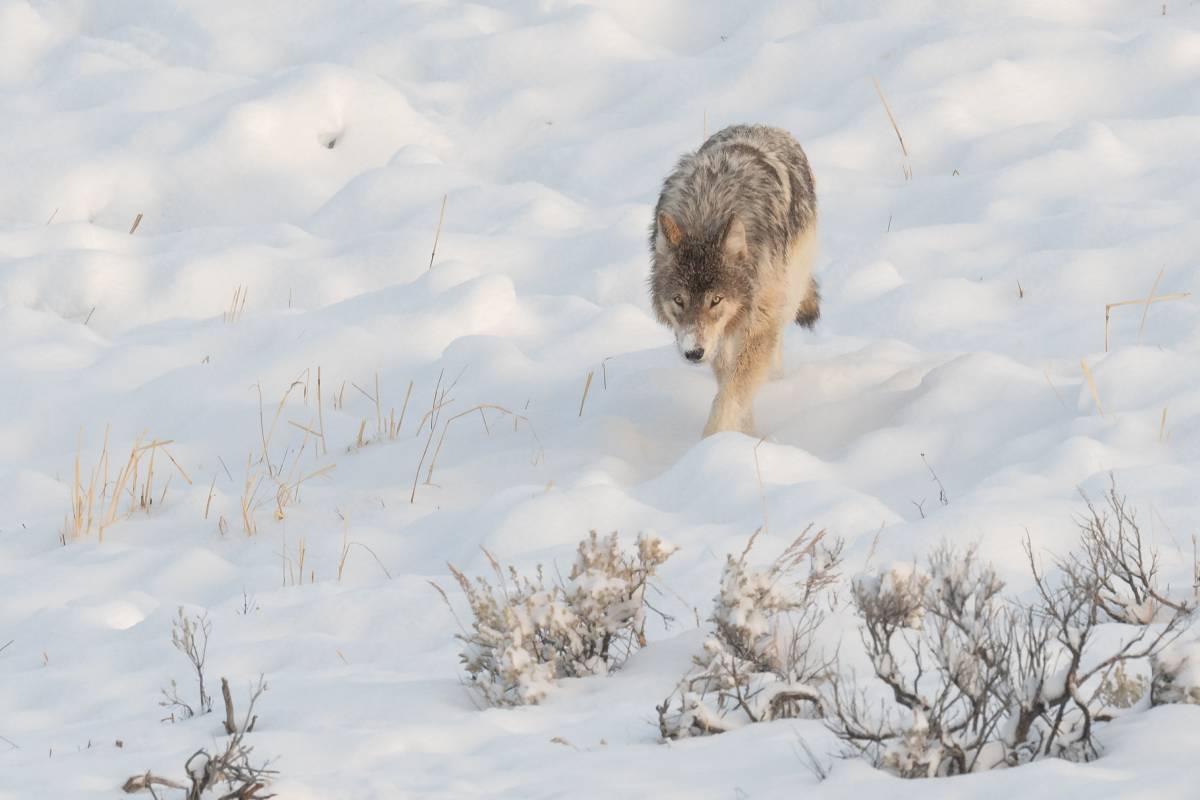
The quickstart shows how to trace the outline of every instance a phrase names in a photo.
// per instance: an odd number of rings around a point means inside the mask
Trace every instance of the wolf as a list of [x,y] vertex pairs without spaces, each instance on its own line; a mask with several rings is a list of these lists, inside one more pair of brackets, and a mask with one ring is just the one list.
[[658,320],[673,329],[680,354],[692,363],[710,362],[719,386],[702,435],[726,431],[754,432],[752,400],[773,365],[782,365],[782,336],[791,321],[811,330],[820,317],[820,293],[811,269],[816,256],[817,210],[814,181],[806,155],[795,139],[785,130],[759,125],[734,125],[715,133],[694,153],[685,154],[663,184],[650,227],[651,270],[649,281],[652,308]]

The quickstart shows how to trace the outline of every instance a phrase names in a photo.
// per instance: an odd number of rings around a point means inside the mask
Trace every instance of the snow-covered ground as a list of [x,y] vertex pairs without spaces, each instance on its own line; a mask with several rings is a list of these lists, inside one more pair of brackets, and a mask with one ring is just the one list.
[[[165,724],[158,691],[173,679],[190,695],[189,665],[169,641],[176,609],[209,610],[209,679],[228,675],[239,699],[260,672],[270,683],[252,739],[257,755],[277,757],[281,798],[938,797],[1196,797],[1200,708],[1176,705],[1133,714],[1103,729],[1104,758],[1087,765],[1053,761],[950,780],[902,782],[857,761],[837,761],[823,784],[804,766],[799,738],[824,755],[838,744],[815,720],[758,724],[721,736],[659,744],[654,712],[698,649],[723,560],[768,518],[755,555],[766,560],[811,521],[847,540],[847,573],[920,556],[943,539],[976,544],[1018,594],[1031,588],[1020,543],[1027,532],[1039,552],[1064,552],[1074,540],[1079,487],[1098,495],[1113,474],[1164,552],[1164,570],[1179,584],[1200,516],[1200,8],[1194,1],[810,2],[436,2],[229,0],[0,0],[0,164],[0,646],[0,753],[0,798],[106,798],[144,769],[181,779],[184,759],[221,736],[220,714]],[[824,309],[818,332],[789,331],[784,374],[759,394],[760,447],[741,434],[699,439],[715,384],[709,371],[685,364],[647,309],[645,232],[662,175],[707,132],[746,120],[785,126],[805,145],[819,183]],[[452,588],[447,561],[474,575],[488,570],[481,546],[520,568],[567,566],[590,528],[633,536],[651,528],[682,549],[665,565],[656,605],[674,617],[618,675],[569,682],[538,707],[479,711],[460,683],[454,617],[429,582]],[[109,524],[61,544],[78,458],[85,492],[108,430],[109,480],[116,480],[136,439],[156,440],[152,509]],[[456,418],[440,446],[421,425],[440,379],[454,386],[441,421],[483,403],[521,414],[518,426],[496,409]],[[271,471],[299,488],[277,514],[277,486],[262,458],[264,439]],[[905,158],[872,80],[879,79],[911,157]],[[1151,293],[1192,297],[1112,308]],[[846,620],[844,647],[852,660],[858,635]]]

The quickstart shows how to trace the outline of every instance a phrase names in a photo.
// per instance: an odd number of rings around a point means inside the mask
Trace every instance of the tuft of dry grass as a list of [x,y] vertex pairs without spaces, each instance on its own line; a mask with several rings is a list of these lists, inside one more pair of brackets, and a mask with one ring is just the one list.
[[[192,481],[183,468],[167,449],[172,440],[153,440],[144,444],[145,431],[136,438],[128,456],[113,482],[109,481],[109,428],[106,427],[101,452],[94,467],[89,471],[86,486],[83,479],[82,460],[82,430],[76,455],[71,492],[71,511],[65,519],[59,542],[65,544],[70,540],[87,537],[95,528],[99,542],[103,542],[105,530],[118,521],[129,517],[138,511],[149,513],[155,503],[156,457],[160,449],[182,478],[190,485]],[[160,506],[164,503],[172,475],[169,475],[157,502]]]
[[247,462],[246,477],[240,502],[243,530],[248,537],[257,534],[257,525],[254,513],[256,506],[256,499],[259,486],[263,477],[252,467],[252,455],[248,455]]
[[[256,511],[270,499],[259,495],[264,481],[273,482],[275,507],[273,515],[277,521],[283,521],[289,506],[298,503],[302,485],[315,478],[327,475],[336,468],[336,464],[327,464],[306,473],[301,467],[302,458],[312,441],[314,459],[319,459],[325,440],[322,411],[318,410],[308,425],[287,419],[288,426],[303,432],[303,437],[299,443],[287,443],[280,455],[273,456],[272,447],[279,421],[287,404],[298,389],[307,406],[314,371],[306,368],[289,385],[278,402],[270,425],[266,424],[261,384],[255,384],[259,402],[260,444],[257,461],[252,452],[247,455],[246,474],[240,503],[243,532],[249,537],[258,532]],[[316,372],[316,396],[318,404],[322,403],[320,368]]]
[[374,435],[368,439],[365,435],[367,420],[362,420],[354,447],[359,449],[375,441],[393,441],[397,439],[401,431],[415,383],[410,379],[398,417],[395,407],[390,407],[387,415],[383,415],[383,407],[379,376],[376,371],[374,393],[373,395],[354,382],[350,385],[371,402],[375,410],[376,425]]
[[223,321],[229,325],[237,321],[243,316],[247,294],[247,287],[239,284],[235,289],[228,309],[223,314]]
[[432,485],[432,476],[446,436],[449,426],[458,419],[479,412],[486,435],[490,435],[490,429],[487,424],[485,411],[490,410],[512,418],[515,432],[518,428],[520,423],[524,422],[529,429],[537,445],[540,454],[542,444],[527,417],[498,405],[483,403],[449,417],[443,424],[441,436],[429,464],[424,485]]
[[[478,413],[485,435],[490,435],[491,429],[488,423],[487,412],[491,411],[512,419],[514,431],[518,430],[521,423],[525,423],[533,438],[535,446],[534,463],[538,463],[544,455],[544,449],[529,419],[525,416],[497,404],[479,403],[442,421],[443,411],[455,401],[450,395],[465,371],[465,366],[450,384],[443,386],[444,371],[438,376],[430,408],[423,416],[416,432],[417,437],[428,427],[424,445],[414,473],[409,503],[414,503],[418,485],[433,486],[432,477],[450,425],[457,420]],[[420,483],[420,474],[425,467],[425,481]],[[433,448],[433,441],[436,434],[438,444]],[[439,423],[442,430],[438,436]],[[426,468],[427,457],[429,461]]]
[[[305,581],[305,567],[307,556],[307,544],[304,536],[299,537],[295,558],[288,552],[286,532],[282,534],[280,555],[281,559],[281,585],[285,587],[303,585]],[[315,570],[309,570],[309,584],[315,583]]]
[[421,419],[416,435],[420,435],[428,421],[429,430],[418,464],[414,473],[412,488],[410,495],[410,504],[415,503],[415,496],[421,470],[427,456],[435,434],[438,421],[445,406],[453,402],[453,398],[449,397],[449,393],[453,390],[462,374],[462,371],[448,387],[443,388],[444,370],[439,372],[430,409]]

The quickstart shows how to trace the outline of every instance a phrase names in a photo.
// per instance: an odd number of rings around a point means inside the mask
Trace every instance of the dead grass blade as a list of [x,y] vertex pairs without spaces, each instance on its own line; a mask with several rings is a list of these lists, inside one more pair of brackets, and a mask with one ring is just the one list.
[[912,172],[909,153],[895,118],[878,80],[873,78],[874,84],[878,95],[893,129],[896,134],[904,157],[904,161],[902,167],[906,180],[912,179]]

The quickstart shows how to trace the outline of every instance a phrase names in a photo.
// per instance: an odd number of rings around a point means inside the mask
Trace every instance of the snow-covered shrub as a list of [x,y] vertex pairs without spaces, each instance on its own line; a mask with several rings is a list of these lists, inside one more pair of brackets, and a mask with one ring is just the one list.
[[1099,509],[1085,496],[1087,514],[1078,521],[1080,529],[1080,551],[1070,559],[1084,569],[1089,569],[1091,563],[1103,564],[1098,597],[1100,608],[1109,620],[1130,624],[1148,624],[1197,607],[1197,591],[1200,587],[1200,562],[1193,556],[1190,576],[1192,585],[1187,590],[1173,591],[1159,583],[1159,552],[1144,541],[1134,510],[1126,506],[1125,498],[1118,493],[1115,484],[1105,494],[1105,509]]
[[1151,658],[1151,705],[1157,705],[1176,703],[1200,704],[1200,640],[1195,640],[1176,645]]
[[822,712],[820,684],[833,663],[814,646],[813,635],[824,620],[832,595],[828,590],[836,582],[842,542],[825,543],[826,531],[812,533],[811,527],[802,532],[777,559],[762,569],[746,563],[754,537],[738,559],[728,555],[710,621],[714,627],[701,653],[693,658],[695,666],[657,710],[662,737],[673,738],[722,732],[745,724]]
[[645,596],[648,581],[676,549],[652,534],[640,534],[634,552],[622,551],[616,532],[602,538],[594,531],[579,544],[576,560],[565,582],[547,584],[541,566],[533,577],[521,576],[511,566],[506,573],[488,553],[498,583],[494,586],[482,576],[473,582],[451,565],[451,571],[467,597],[473,620],[457,637],[466,644],[460,657],[472,684],[490,705],[520,705],[540,702],[558,678],[602,675],[621,666],[632,652],[644,644]]
[[1135,703],[1136,680],[1125,675],[1125,663],[1156,654],[1184,628],[1189,609],[1176,607],[1169,618],[1097,641],[1097,626],[1112,619],[1108,611],[1117,562],[1109,550],[1087,549],[1059,561],[1053,578],[1038,568],[1029,543],[1025,543],[1036,591],[1032,603],[1019,604],[1000,597],[1003,585],[989,565],[979,563],[972,549],[960,553],[945,545],[934,552],[924,571],[909,569],[854,581],[853,602],[862,623],[862,637],[876,679],[884,685],[892,702],[879,707],[851,680],[837,678],[830,727],[840,738],[882,768],[904,777],[943,776],[1024,763],[1046,755],[1084,761],[1098,755],[1093,726]]
[[998,595],[1003,585],[990,568],[976,565],[973,550],[960,554],[943,547],[933,554],[925,570],[903,564],[878,575],[858,577],[852,584],[852,600],[862,623],[861,636],[876,678],[888,688],[897,707],[878,717],[865,697],[839,677],[833,695],[834,713],[833,730],[845,741],[870,756],[877,765],[907,778],[969,771],[985,753],[985,745],[996,736],[1002,702],[996,691],[1007,671],[1009,656],[1009,617]]

